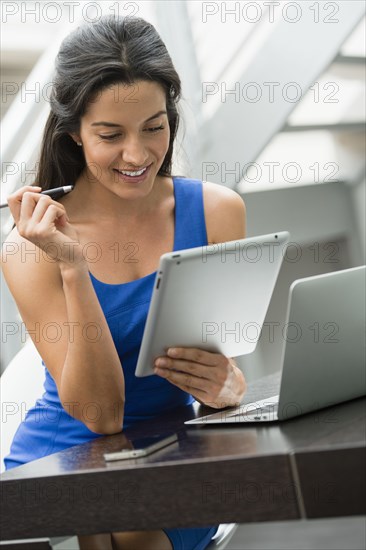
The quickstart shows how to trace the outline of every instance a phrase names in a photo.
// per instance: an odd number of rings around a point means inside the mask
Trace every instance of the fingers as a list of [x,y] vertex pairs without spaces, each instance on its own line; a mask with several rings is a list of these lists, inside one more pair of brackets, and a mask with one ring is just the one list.
[[39,246],[43,247],[47,246],[47,250],[49,249],[49,245],[52,244],[56,245],[58,244],[55,239],[55,229],[59,226],[63,226],[66,222],[65,213],[55,205],[52,204],[47,206],[47,208],[39,223],[35,223],[32,218],[32,227],[29,228],[27,234],[27,238]]
[[8,198],[8,202],[15,220],[19,235],[43,250],[52,261],[57,261],[63,264],[81,265],[85,260],[77,231],[72,226],[69,220],[65,207],[60,203],[52,199],[49,195],[39,194],[40,186],[35,193],[34,188],[30,186],[26,186],[16,192]]
[[65,207],[61,204],[53,200],[46,196],[41,196],[37,202],[32,214],[32,218],[34,223],[40,223],[46,221],[50,222],[55,219],[63,216],[67,218]]
[[226,400],[225,397],[220,397],[220,386],[205,379],[195,377],[188,374],[167,369],[156,369],[156,373],[187,393],[191,394],[196,400],[213,408],[217,409],[224,408],[231,405],[232,401]]
[[177,348],[175,353],[172,349],[167,350],[168,356],[157,358],[154,365],[154,372],[178,387],[194,396],[199,401],[215,408],[222,408],[238,403],[244,394],[246,386],[243,375],[234,360],[223,355],[195,348]]
[[[227,358],[221,354],[212,353],[198,348],[176,348],[167,350],[168,356],[158,358],[155,362],[154,367],[158,369],[155,373],[172,381],[181,383],[199,389],[207,389],[209,384],[220,385],[224,384],[227,377],[228,369],[232,369],[232,366]],[[190,379],[195,379],[194,384]]]
[[15,222],[17,224],[19,220],[22,201],[24,194],[28,192],[34,194],[40,194],[42,188],[38,186],[25,186],[8,196],[7,201],[11,212]]
[[194,390],[208,391],[211,384],[209,380],[196,376],[191,373],[170,368],[158,368],[160,367],[154,369],[156,374],[168,380],[176,385],[181,386],[185,386],[191,390],[196,389]]
[[155,369],[155,373],[162,377],[166,379],[171,383],[178,387],[185,392],[190,394],[198,400],[205,402],[209,401],[209,388],[208,381],[185,373],[167,369],[163,369]]
[[[197,360],[205,357],[205,351],[194,348],[179,348],[172,350],[168,350],[168,354],[175,357],[163,357],[158,359],[155,363],[154,373],[164,378],[184,391],[191,394],[197,399],[207,399],[209,390],[211,387],[210,374],[212,378],[212,365],[209,366],[193,362],[193,357]],[[212,358],[206,358],[206,360],[213,362]],[[187,359],[182,359],[183,356]],[[189,357],[192,360],[187,360]]]
[[19,221],[26,220],[33,218],[34,223],[39,223],[42,219],[44,214],[51,204],[56,207],[58,213],[57,217],[62,217],[62,215],[66,215],[66,211],[63,205],[46,195],[42,195],[40,192],[42,188],[38,186],[24,186],[8,197],[7,201],[15,222],[18,226]]
[[[162,370],[177,371],[184,373],[187,375],[193,376],[204,379],[209,380],[212,378],[212,366],[208,366],[191,362],[189,361],[164,357],[165,358],[159,358],[160,362],[157,363],[154,364]],[[162,361],[163,360],[165,364],[161,363],[161,359]]]
[[[37,239],[53,230],[56,222],[63,226],[67,219],[66,211],[63,205],[53,200],[48,196],[26,191],[24,191],[21,196],[16,198],[19,205],[19,209],[18,218],[16,222],[19,234],[24,237],[32,241],[35,237]],[[22,200],[19,202],[19,197]]]
[[[205,365],[186,360],[167,357],[163,357],[158,359],[155,363],[154,373],[158,375],[200,400],[207,401],[212,393],[219,390],[219,386],[215,379],[217,374],[213,364],[209,365]],[[213,363],[218,362],[211,357],[207,358],[204,351],[193,348],[187,348],[182,352],[180,347],[176,354],[198,358],[205,357]],[[156,365],[162,364],[162,359],[165,367]],[[196,353],[202,351],[203,353]]]
[[215,366],[219,364],[223,356],[221,354],[209,352],[205,350],[197,348],[172,348],[167,350],[167,355],[175,359],[177,358],[205,365]]
[[21,201],[20,216],[24,219],[34,218],[31,220],[35,223],[38,223],[42,220],[43,216],[50,204],[47,196],[41,196],[31,193],[26,192],[23,196],[22,203]]

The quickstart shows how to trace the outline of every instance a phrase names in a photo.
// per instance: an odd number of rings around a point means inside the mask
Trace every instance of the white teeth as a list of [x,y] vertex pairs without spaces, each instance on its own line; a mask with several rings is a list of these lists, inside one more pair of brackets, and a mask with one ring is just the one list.
[[142,174],[146,171],[146,167],[138,171],[133,172],[127,171],[117,170],[124,175],[131,176],[138,176]]

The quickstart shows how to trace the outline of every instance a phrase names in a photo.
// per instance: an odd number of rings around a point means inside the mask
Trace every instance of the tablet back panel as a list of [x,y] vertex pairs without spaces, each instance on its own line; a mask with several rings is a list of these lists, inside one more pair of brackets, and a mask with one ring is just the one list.
[[166,355],[167,347],[192,347],[220,353],[230,357],[248,354],[254,351],[259,337],[281,265],[284,257],[289,236],[286,231],[267,235],[168,253],[161,256],[137,365],[136,376],[145,376],[153,374],[153,361],[159,356]]

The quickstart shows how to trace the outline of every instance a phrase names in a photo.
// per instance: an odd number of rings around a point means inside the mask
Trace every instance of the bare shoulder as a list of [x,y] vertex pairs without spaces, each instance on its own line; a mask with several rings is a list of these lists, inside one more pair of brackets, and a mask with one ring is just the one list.
[[203,184],[203,192],[204,208],[208,241],[210,243],[226,242],[232,240],[245,238],[246,232],[246,211],[245,204],[241,196],[234,190],[222,185],[204,181]]

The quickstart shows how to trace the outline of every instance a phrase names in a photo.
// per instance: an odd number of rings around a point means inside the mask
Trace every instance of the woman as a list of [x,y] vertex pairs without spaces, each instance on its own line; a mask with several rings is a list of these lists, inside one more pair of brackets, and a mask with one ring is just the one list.
[[[221,186],[171,175],[173,147],[179,120],[177,105],[181,91],[180,81],[166,48],[152,25],[139,18],[116,18],[108,16],[95,23],[81,26],[64,40],[57,57],[50,113],[44,133],[36,182],[40,187],[23,187],[7,198],[16,226],[6,240],[17,244],[19,253],[3,261],[4,275],[30,335],[37,326],[41,337],[33,339],[45,366],[45,392],[30,411],[14,437],[10,453],[4,460],[8,469],[103,435],[118,433],[131,424],[196,400],[217,408],[237,403],[244,395],[246,385],[243,375],[231,358],[197,349],[179,348],[176,357],[168,353],[165,365],[156,365],[155,376],[136,378],[134,372],[159,258],[165,252],[245,238],[245,206],[239,194]],[[199,549],[206,547],[217,528],[212,526],[201,529],[176,529],[145,532],[115,533],[79,537],[80,548],[90,550],[94,548]],[[70,184],[74,183],[75,189],[57,202],[40,194],[41,190]],[[27,254],[25,271],[21,251],[32,246],[36,254]],[[48,333],[50,328],[57,327],[57,335]]]

